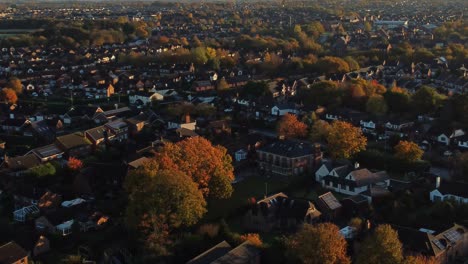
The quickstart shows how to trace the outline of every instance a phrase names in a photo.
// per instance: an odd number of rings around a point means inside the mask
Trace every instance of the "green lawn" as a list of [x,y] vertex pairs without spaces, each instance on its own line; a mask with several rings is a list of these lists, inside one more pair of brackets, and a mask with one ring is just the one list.
[[289,184],[285,180],[272,178],[268,179],[262,177],[251,177],[234,185],[234,192],[231,198],[223,200],[215,200],[209,201],[208,208],[208,212],[205,218],[208,221],[227,217],[238,209],[247,204],[249,198],[253,197],[258,200],[264,197],[266,188],[265,183],[267,183],[268,194],[270,194],[281,191]]

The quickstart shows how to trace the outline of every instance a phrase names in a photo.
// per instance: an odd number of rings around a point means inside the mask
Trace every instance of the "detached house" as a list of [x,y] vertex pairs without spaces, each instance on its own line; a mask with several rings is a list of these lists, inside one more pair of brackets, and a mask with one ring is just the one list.
[[286,140],[279,140],[264,146],[257,150],[258,160],[260,168],[266,172],[276,174],[287,176],[297,175],[312,170],[316,164],[320,162],[322,157],[322,153],[318,144],[313,145],[308,143],[302,143]]
[[354,167],[347,165],[333,167],[329,164],[324,164],[315,172],[316,179],[324,188],[331,189],[337,192],[349,195],[356,195],[361,194],[367,196],[369,201],[371,200],[373,196],[387,192],[387,188],[390,183],[390,179],[386,171],[372,172],[364,168],[361,169],[357,163]]
[[66,135],[55,138],[57,139],[55,143],[66,155],[76,157],[81,157],[85,156],[89,154],[91,150],[91,142],[80,133],[74,133]]
[[27,264],[28,262],[29,253],[20,246],[14,242],[12,241],[10,242],[0,246],[0,263],[5,264]]
[[456,201],[460,203],[468,203],[468,184],[460,182],[441,182],[439,177],[437,177],[436,182],[436,188],[430,192],[430,200],[433,202],[440,202],[448,200],[452,200]]
[[313,203],[307,200],[293,199],[289,198],[285,193],[277,193],[258,201],[246,215],[244,218],[245,225],[250,229],[260,230],[264,232],[268,232],[275,228],[282,229],[294,229],[303,223],[312,223],[318,221],[321,215],[321,211],[317,210]]

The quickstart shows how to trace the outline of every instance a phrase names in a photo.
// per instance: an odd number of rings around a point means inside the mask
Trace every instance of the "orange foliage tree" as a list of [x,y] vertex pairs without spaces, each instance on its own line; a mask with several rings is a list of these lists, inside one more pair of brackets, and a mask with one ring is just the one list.
[[13,104],[17,102],[18,99],[16,93],[13,89],[7,88],[3,88],[0,93],[0,100],[2,100],[7,103]]
[[287,254],[292,260],[298,260],[298,263],[319,264],[327,263],[330,264],[347,264],[351,263],[350,259],[347,255],[347,243],[343,236],[340,235],[338,227],[331,223],[322,223],[314,226],[307,224],[305,224],[300,231],[288,238],[286,242]]
[[414,256],[409,256],[404,259],[403,264],[435,264],[437,263],[434,257],[426,257],[421,255],[418,255]]
[[347,122],[341,121],[334,121],[331,125],[329,132],[326,136],[326,139],[328,144],[328,148],[332,157],[336,159],[342,158],[347,159],[359,152],[366,149],[367,139],[362,133],[361,129]]
[[259,235],[260,234],[254,233],[248,233],[241,236],[241,238],[242,241],[249,241],[253,245],[257,247],[262,247],[263,243]]
[[158,255],[167,255],[168,251],[168,247],[172,242],[170,239],[170,228],[167,222],[167,218],[164,214],[159,215],[155,214],[144,214],[141,218],[138,228],[142,235],[140,239],[143,243],[146,249]]
[[83,166],[83,165],[82,161],[78,159],[73,157],[69,157],[68,162],[68,166],[71,170],[75,171],[80,170]]
[[221,146],[213,146],[210,141],[202,137],[194,137],[186,139],[175,144],[169,143],[164,146],[156,158],[161,167],[165,169],[176,169],[184,173],[194,181],[205,197],[222,198],[229,198],[233,191],[231,183],[234,178],[232,163],[232,159],[225,148]]
[[424,153],[424,151],[415,143],[410,141],[406,141],[402,140],[394,147],[396,157],[400,158],[409,162],[413,162],[417,161],[421,159]]
[[295,115],[287,113],[287,114],[282,117],[278,125],[278,134],[286,137],[287,138],[302,138],[306,136],[307,134],[307,125],[304,123],[298,120],[299,119]]

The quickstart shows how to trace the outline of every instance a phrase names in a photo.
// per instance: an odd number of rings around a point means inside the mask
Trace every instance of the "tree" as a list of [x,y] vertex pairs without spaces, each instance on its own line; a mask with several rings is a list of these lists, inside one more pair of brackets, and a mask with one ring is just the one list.
[[355,127],[351,124],[343,121],[334,121],[331,126],[329,133],[326,135],[326,139],[331,156],[336,159],[343,158],[347,159],[357,153],[366,149],[367,139],[362,133],[361,128]]
[[144,214],[141,218],[141,220],[138,226],[138,229],[141,235],[140,239],[143,243],[146,250],[158,256],[164,255],[168,255],[168,247],[172,242],[170,238],[170,228],[167,222],[167,218],[164,214],[159,215],[155,214]]
[[358,264],[376,263],[385,264],[395,264],[402,263],[403,259],[402,246],[401,242],[399,241],[397,232],[391,228],[391,226],[386,224],[378,226],[370,236],[364,240],[359,251],[356,262]]
[[360,69],[360,65],[359,64],[354,58],[350,56],[347,56],[343,58],[345,62],[346,61],[348,63],[349,67],[350,70],[353,71]]
[[417,255],[415,256],[407,256],[403,262],[403,264],[435,264],[437,263],[434,257],[426,257],[421,255]]
[[410,96],[407,91],[400,89],[402,88],[395,87],[388,91],[384,94],[384,97],[387,105],[390,112],[402,113],[407,112],[410,107]]
[[0,93],[0,100],[4,101],[5,103],[14,104],[16,103],[18,99],[16,93],[13,89],[7,88],[3,88]]
[[254,233],[248,233],[241,236],[241,238],[242,241],[247,241],[251,242],[254,246],[259,247],[259,248],[263,246],[263,243],[259,235],[260,234]]
[[320,59],[319,59],[316,66],[322,72],[327,74],[340,73],[345,73],[350,71],[348,63],[342,59],[337,57],[327,56],[324,57]]
[[51,176],[55,175],[56,171],[55,167],[50,163],[45,163],[47,164],[42,164],[34,167],[28,170],[30,171],[27,172],[33,176],[39,178],[43,178],[47,176]]
[[228,89],[229,89],[229,85],[227,81],[226,82],[225,78],[221,78],[218,82],[216,87],[218,91],[224,91]]
[[310,133],[310,140],[314,142],[322,141],[326,140],[327,136],[330,132],[331,128],[331,125],[327,122],[323,120],[317,120],[312,126]]
[[441,104],[446,97],[440,94],[434,89],[430,87],[426,86],[421,86],[418,90],[412,97],[412,103],[417,113],[431,113],[435,111]]
[[205,197],[222,198],[227,198],[231,196],[233,190],[231,183],[234,178],[231,156],[227,152],[226,148],[219,146],[213,146],[210,141],[202,137],[195,137],[186,139],[175,144],[168,143],[162,149],[156,158],[162,168],[175,168],[184,173],[196,183]]
[[142,220],[147,214],[150,219],[155,217],[167,224],[169,228],[177,228],[183,226],[193,226],[203,216],[206,211],[206,202],[203,197],[196,184],[186,175],[176,169],[161,168],[157,162],[153,161],[149,161],[127,175],[124,185],[128,195],[128,204],[126,212],[127,223],[130,228],[137,228]]
[[305,264],[343,264],[352,263],[346,254],[347,248],[346,240],[339,233],[339,229],[336,225],[329,223],[322,223],[313,226],[308,224],[304,224],[301,230],[287,239],[286,243],[287,251],[287,255],[292,259],[296,259]]
[[348,224],[348,225],[352,227],[356,230],[356,233],[360,233],[361,229],[362,231],[364,220],[358,217],[355,217],[351,219],[350,220]]
[[23,86],[20,79],[16,77],[11,77],[8,82],[6,87],[14,90],[16,94],[21,94],[23,91]]
[[191,51],[192,58],[195,63],[199,65],[203,65],[207,63],[208,61],[208,57],[206,53],[206,49],[203,47],[195,47],[197,48],[193,48]]
[[67,165],[69,166],[67,167],[73,171],[77,171],[79,170],[83,167],[83,163],[82,161],[78,159],[73,157],[69,157]]
[[278,124],[278,134],[287,138],[302,138],[306,136],[307,132],[307,125],[297,119],[297,116],[293,114],[287,113],[281,119]]
[[417,161],[421,159],[424,153],[424,152],[416,143],[408,141],[401,140],[394,148],[396,157],[409,162],[413,162]]
[[388,108],[385,100],[383,96],[379,95],[374,95],[369,98],[366,104],[366,111],[375,115],[381,115],[385,114],[388,110]]

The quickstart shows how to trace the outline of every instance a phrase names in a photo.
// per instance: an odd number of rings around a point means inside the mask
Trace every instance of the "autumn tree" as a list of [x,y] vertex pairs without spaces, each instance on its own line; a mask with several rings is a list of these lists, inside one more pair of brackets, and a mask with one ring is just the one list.
[[15,91],[16,94],[21,94],[23,91],[23,86],[20,79],[16,77],[11,77],[8,81],[7,85],[6,87],[11,89]]
[[298,260],[298,262],[306,264],[346,264],[351,263],[350,259],[347,255],[347,243],[343,236],[340,236],[339,229],[336,225],[329,223],[322,223],[313,226],[305,223],[300,231],[288,238],[286,244],[288,257],[292,260]]
[[140,241],[142,241],[146,251],[157,256],[162,256],[166,255],[170,252],[168,248],[172,243],[170,236],[170,228],[167,220],[167,216],[163,214],[158,215],[153,213],[148,214],[143,214],[140,219],[140,221],[138,224],[138,230],[141,234]]
[[216,86],[217,90],[220,91],[224,91],[228,89],[229,89],[229,85],[227,81],[226,82],[225,78],[221,78],[218,82]]
[[4,101],[5,103],[14,104],[16,103],[18,99],[16,93],[13,89],[7,88],[3,88],[0,93],[0,100]]
[[397,232],[390,227],[392,226],[384,224],[377,227],[371,235],[365,239],[361,246],[360,250],[357,257],[356,263],[359,264],[377,263],[384,264],[395,264],[402,263],[403,259],[402,246],[401,242],[399,240]]
[[374,95],[369,98],[366,104],[366,111],[372,114],[377,115],[382,115],[386,113],[388,111],[388,107],[385,100],[383,96],[379,95]]
[[434,257],[428,257],[421,255],[418,255],[414,256],[407,256],[403,262],[403,264],[434,264],[438,263],[435,259]]
[[334,121],[331,125],[329,132],[326,136],[326,140],[328,144],[328,148],[332,157],[335,159],[339,159],[342,158],[347,159],[351,157],[355,154],[366,149],[367,139],[362,133],[361,128],[355,127],[351,124],[343,121]]
[[128,195],[128,204],[126,212],[127,223],[130,228],[137,228],[144,216],[147,215],[151,218],[155,217],[164,222],[171,228],[175,228],[194,225],[206,212],[206,203],[196,184],[182,172],[175,169],[161,168],[156,161],[148,161],[138,168],[130,172],[126,177],[124,185]]
[[192,137],[174,144],[169,143],[164,146],[158,155],[157,159],[162,168],[175,168],[184,173],[195,182],[205,197],[222,198],[227,198],[231,196],[233,190],[231,183],[234,178],[231,156],[227,152],[226,148],[219,146],[213,146],[210,141],[202,137]]
[[73,157],[69,157],[67,165],[69,166],[67,167],[73,171],[77,171],[80,170],[83,166],[83,164],[81,160]]
[[278,135],[283,136],[287,138],[302,138],[306,136],[307,132],[307,125],[304,123],[298,120],[297,116],[293,114],[287,113],[281,119],[278,124]]
[[396,157],[409,162],[414,162],[420,160],[421,160],[422,156],[423,156],[424,152],[416,143],[409,141],[401,140],[394,148]]
[[259,235],[260,234],[254,233],[246,233],[248,234],[241,235],[240,239],[243,241],[248,241],[252,243],[252,245],[256,246],[257,247],[262,247],[263,245],[263,243]]

